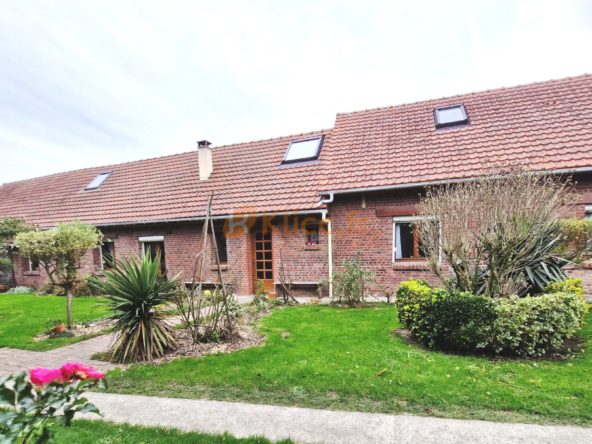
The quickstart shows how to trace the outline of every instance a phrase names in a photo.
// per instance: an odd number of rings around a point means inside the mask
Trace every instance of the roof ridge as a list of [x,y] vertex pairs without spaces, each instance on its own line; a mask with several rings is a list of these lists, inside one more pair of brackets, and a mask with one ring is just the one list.
[[446,99],[452,99],[460,97],[465,97],[485,93],[525,87],[529,87],[542,84],[559,82],[581,78],[592,75],[591,73],[585,73],[575,76],[571,76],[528,83],[519,84],[511,86],[506,86],[482,90],[480,91],[458,94],[450,96],[445,96],[416,101],[414,102],[408,102],[395,105],[377,107],[360,110],[338,113],[337,116],[342,115],[349,115],[371,111],[379,110],[383,110],[413,105]]
[[[70,173],[93,169],[105,168],[125,165],[134,163],[167,158],[172,157],[186,155],[197,151],[197,149],[194,150],[159,156],[133,160],[124,162],[96,166],[86,167],[70,170],[62,171],[55,173],[30,178],[7,182],[0,184],[0,188],[1,186],[29,181]],[[286,138],[290,138],[294,137],[324,132],[328,132],[333,130],[333,128],[329,128],[302,133],[283,136],[265,139],[256,140],[248,142],[242,142],[231,144],[223,145],[216,147],[212,147],[213,150],[223,148],[256,143],[265,142]]]

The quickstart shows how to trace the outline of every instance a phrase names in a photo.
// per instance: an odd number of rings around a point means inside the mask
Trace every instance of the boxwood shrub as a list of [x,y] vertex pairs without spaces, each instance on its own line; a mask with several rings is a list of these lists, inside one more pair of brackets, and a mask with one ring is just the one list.
[[583,298],[583,287],[580,279],[571,279],[558,283],[547,289],[548,293],[534,297],[499,299],[493,299],[464,292],[448,292],[444,290],[431,288],[425,281],[413,280],[402,283],[397,292],[396,305],[400,322],[426,346],[450,349],[469,350],[487,349],[497,353],[508,353],[526,357],[543,355],[552,350],[560,348],[565,340],[573,336],[581,327],[587,307]]
[[411,280],[402,283],[397,292],[396,304],[400,322],[414,334],[420,342],[427,346],[432,347],[462,349],[473,349],[486,344],[486,338],[482,329],[482,325],[489,325],[495,318],[494,304],[491,299],[473,295],[467,292],[450,292],[440,289],[432,289],[425,281],[417,280]]

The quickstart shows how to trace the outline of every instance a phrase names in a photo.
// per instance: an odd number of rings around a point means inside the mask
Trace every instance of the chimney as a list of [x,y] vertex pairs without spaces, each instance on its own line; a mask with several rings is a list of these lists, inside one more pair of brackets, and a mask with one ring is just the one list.
[[212,151],[210,147],[211,143],[207,140],[197,141],[198,146],[199,168],[200,180],[207,180],[210,176],[213,170]]

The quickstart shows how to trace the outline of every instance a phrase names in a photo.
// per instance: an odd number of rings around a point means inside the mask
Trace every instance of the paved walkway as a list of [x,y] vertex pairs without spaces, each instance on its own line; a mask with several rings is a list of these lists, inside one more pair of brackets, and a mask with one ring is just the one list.
[[[592,443],[592,429],[562,426],[546,426],[526,424],[515,424],[468,420],[462,420],[333,411],[201,400],[193,400],[99,393],[88,393],[88,397],[100,410],[106,420],[118,423],[175,428],[185,431],[198,431],[216,434],[227,432],[241,438],[252,436],[264,436],[273,441],[290,438],[299,444],[317,443],[334,444],[395,444],[404,444],[501,443],[534,443],[538,444],[553,443]],[[86,418],[99,418],[90,413]]]
[[0,348],[0,378],[21,370],[26,370],[37,367],[58,368],[66,362],[80,362],[91,366],[100,371],[108,371],[118,366],[107,362],[90,359],[92,355],[99,352],[104,352],[108,350],[112,335],[103,335],[90,339],[86,340],[67,346],[48,351],[42,352],[5,348]]

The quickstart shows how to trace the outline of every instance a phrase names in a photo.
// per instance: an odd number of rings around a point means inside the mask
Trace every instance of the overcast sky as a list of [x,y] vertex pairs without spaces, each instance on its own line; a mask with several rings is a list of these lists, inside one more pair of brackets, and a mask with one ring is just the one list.
[[36,1],[0,0],[0,183],[92,166],[96,166],[195,150],[197,140],[209,139],[214,146],[276,137],[332,127],[336,113],[385,106],[592,72],[592,2],[588,1],[392,1],[248,1]]

